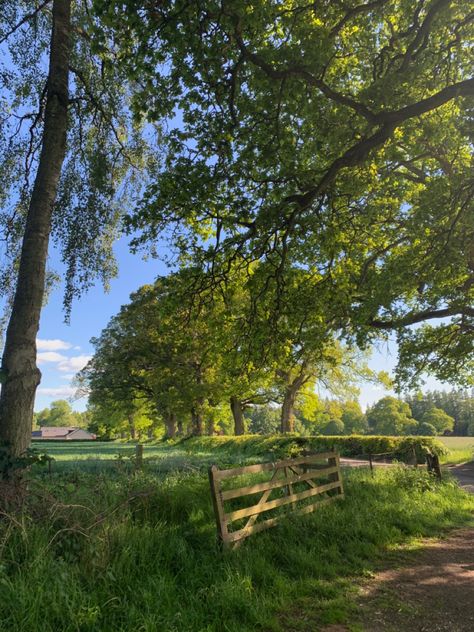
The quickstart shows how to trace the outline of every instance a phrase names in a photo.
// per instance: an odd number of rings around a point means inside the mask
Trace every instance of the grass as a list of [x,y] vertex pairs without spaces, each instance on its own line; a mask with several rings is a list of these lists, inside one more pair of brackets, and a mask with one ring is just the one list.
[[442,463],[449,464],[456,464],[466,462],[472,460],[474,457],[474,437],[454,437],[450,436],[446,437],[442,436],[436,438],[440,441],[447,447],[449,451],[447,455],[442,455],[440,459]]
[[[318,512],[299,519],[286,519],[281,526],[250,538],[236,551],[222,552],[216,544],[214,520],[205,468],[214,458],[213,453],[187,453],[183,446],[149,446],[144,472],[133,473],[126,459],[113,459],[118,450],[130,451],[131,447],[113,444],[89,446],[55,446],[57,462],[51,476],[38,471],[29,482],[29,493],[22,508],[5,512],[0,520],[0,630],[24,632],[109,632],[129,631],[146,632],[234,632],[298,630],[317,630],[320,625],[345,621],[352,615],[355,579],[368,575],[401,545],[424,536],[434,536],[471,521],[474,500],[448,479],[439,485],[427,473],[410,468],[393,468],[377,471],[373,477],[364,469],[344,472],[346,499],[321,508]],[[109,465],[98,471],[88,470],[87,457],[104,454]],[[237,464],[224,462],[232,456],[219,452],[220,465]],[[75,448],[82,459],[75,459]]]

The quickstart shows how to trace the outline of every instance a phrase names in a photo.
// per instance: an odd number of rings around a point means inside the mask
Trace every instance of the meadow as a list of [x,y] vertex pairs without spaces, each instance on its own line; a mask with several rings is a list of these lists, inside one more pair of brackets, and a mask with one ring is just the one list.
[[[143,457],[149,469],[158,474],[178,470],[203,470],[213,464],[224,465],[230,467],[290,456],[295,448],[293,441],[276,437],[274,446],[262,445],[258,438],[246,440],[251,442],[249,446],[239,439],[222,437],[205,437],[188,441],[151,442],[143,444]],[[81,470],[90,472],[108,468],[122,469],[133,466],[136,443],[115,441],[80,441],[74,442],[52,441],[35,441],[32,446],[36,451],[47,454],[54,459],[52,463],[52,471],[59,472],[80,466]],[[435,437],[447,450],[445,454],[440,454],[441,462],[445,464],[459,463],[471,460],[474,456],[474,437]]]
[[[218,545],[206,471],[211,461],[228,466],[234,457],[229,450],[208,451],[187,442],[145,446],[144,470],[134,471],[132,445],[113,443],[41,445],[57,458],[52,470],[34,468],[27,482],[28,494],[10,497],[10,509],[3,512],[0,522],[0,630],[30,632],[106,632],[111,631],[222,632],[316,630],[325,624],[354,620],[357,582],[398,555],[399,546],[416,543],[420,537],[442,535],[452,528],[472,523],[474,498],[464,493],[448,476],[440,484],[420,468],[393,467],[370,474],[369,469],[343,470],[346,498],[321,508],[315,513],[301,518],[287,517],[279,527],[249,538],[237,551],[222,551]],[[249,453],[239,462],[251,463],[261,459],[261,455]]]
[[450,463],[452,464],[466,462],[472,460],[474,457],[474,437],[462,437],[445,436],[437,438],[446,446],[449,452],[441,457],[441,461],[445,463]]

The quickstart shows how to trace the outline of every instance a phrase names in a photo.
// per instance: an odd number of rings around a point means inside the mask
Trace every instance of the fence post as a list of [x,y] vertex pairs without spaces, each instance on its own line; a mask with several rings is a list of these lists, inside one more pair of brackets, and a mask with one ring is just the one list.
[[[328,457],[328,467],[338,467],[337,472],[333,473],[329,475],[329,480],[332,482],[340,482],[340,486],[339,490],[336,494],[344,496],[344,492],[342,484],[342,480],[340,475],[340,471],[339,454],[333,450],[335,456]],[[330,495],[332,496],[334,490],[331,490]]]
[[370,452],[368,456],[369,458],[369,462],[370,468],[372,475],[374,470],[373,465],[372,455]]
[[217,480],[215,475],[218,471],[218,467],[212,464],[208,471],[212,499],[216,521],[219,543],[221,546],[226,544],[226,537],[228,532],[226,520],[223,507],[223,501],[221,495],[220,482]]
[[434,474],[438,480],[441,480],[442,478],[441,470],[438,455],[427,452],[426,455],[427,467],[427,471]]
[[137,470],[142,469],[143,465],[143,444],[137,444],[136,446],[135,459],[135,469]]

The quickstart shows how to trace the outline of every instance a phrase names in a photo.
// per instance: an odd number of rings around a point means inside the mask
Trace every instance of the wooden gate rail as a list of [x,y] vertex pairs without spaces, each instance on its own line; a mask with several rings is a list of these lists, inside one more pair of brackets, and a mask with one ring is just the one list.
[[[218,535],[221,542],[227,546],[231,545],[236,546],[246,537],[276,525],[282,520],[283,514],[257,522],[260,515],[265,512],[290,505],[293,513],[297,515],[303,515],[312,512],[320,506],[344,496],[338,452],[326,452],[273,462],[221,470],[215,465],[209,468],[209,477]],[[268,481],[222,490],[222,481],[244,475],[258,474],[264,472],[272,472],[271,477]],[[226,511],[225,502],[255,494],[263,492],[259,500],[250,506],[234,510]],[[312,504],[297,507],[298,502],[318,496],[329,492],[331,496],[322,499]],[[233,522],[244,518],[249,518],[244,527],[232,531],[230,528]],[[268,500],[273,491],[284,487],[287,495]],[[293,485],[304,482],[308,489],[294,493]],[[329,482],[321,484],[315,481],[321,478],[329,479]]]

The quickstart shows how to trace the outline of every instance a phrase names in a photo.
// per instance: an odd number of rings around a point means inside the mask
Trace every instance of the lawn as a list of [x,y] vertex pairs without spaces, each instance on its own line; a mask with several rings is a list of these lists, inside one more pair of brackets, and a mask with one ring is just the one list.
[[[344,471],[346,498],[299,519],[286,518],[279,527],[247,539],[239,550],[222,552],[217,545],[206,468],[212,460],[230,460],[231,454],[186,450],[183,444],[146,446],[144,471],[135,472],[127,455],[134,450],[129,444],[44,445],[57,459],[51,475],[41,469],[29,476],[28,493],[21,507],[15,507],[15,496],[0,522],[0,630],[28,632],[106,632],[110,631],[219,632],[281,631],[304,623],[306,614],[318,624],[343,622],[350,618],[354,605],[355,586],[359,578],[370,575],[382,562],[395,554],[398,546],[421,537],[440,535],[451,528],[472,522],[474,500],[448,479],[440,484],[420,469],[394,467],[371,475],[367,469]],[[88,469],[99,456],[109,465],[95,472]],[[258,461],[258,455],[247,455],[246,462]]]

